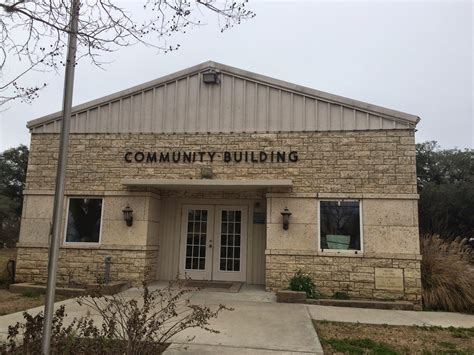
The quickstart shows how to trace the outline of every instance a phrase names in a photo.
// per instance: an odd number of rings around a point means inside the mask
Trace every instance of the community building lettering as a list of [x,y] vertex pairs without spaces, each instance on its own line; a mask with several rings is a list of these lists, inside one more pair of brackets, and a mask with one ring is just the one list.
[[134,152],[129,151],[124,154],[125,162],[130,163],[134,162],[141,163],[175,163],[214,162],[217,158],[227,163],[233,162],[238,163],[242,162],[249,163],[263,163],[267,162],[274,163],[286,163],[284,162],[294,163],[298,161],[298,151],[272,151],[268,152],[264,151],[252,152],[246,151],[232,152],[228,151],[220,152],[206,152],[200,151],[196,152],[174,151],[173,152],[139,151]]

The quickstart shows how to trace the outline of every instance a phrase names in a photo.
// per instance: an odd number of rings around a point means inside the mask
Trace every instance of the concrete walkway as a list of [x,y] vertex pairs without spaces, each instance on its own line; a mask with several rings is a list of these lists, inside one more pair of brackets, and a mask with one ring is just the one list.
[[[217,319],[211,320],[210,327],[221,332],[217,334],[211,333],[198,328],[189,329],[175,336],[165,354],[292,354],[323,354],[322,349],[307,309],[305,305],[291,304],[276,304],[274,294],[265,292],[262,287],[244,285],[239,293],[211,292],[202,291],[190,294],[190,303],[212,306],[222,304],[235,310],[222,312]],[[80,307],[74,299],[56,303],[66,305],[67,320],[87,314],[87,308]],[[22,312],[0,317],[0,336],[6,337],[8,325],[23,321]],[[129,289],[122,294],[126,297],[133,298],[139,296],[137,289]],[[43,310],[43,306],[30,310],[30,314],[36,314]],[[91,317],[100,325],[100,318],[95,314],[91,312]],[[150,288],[163,286],[159,283]]]
[[[356,322],[373,324],[470,327],[474,327],[474,316],[455,313],[380,310],[297,304],[286,304],[276,303],[274,294],[265,292],[261,287],[244,285],[239,293],[211,292],[200,291],[189,295],[191,303],[213,306],[221,303],[235,310],[230,312],[223,312],[218,318],[211,321],[211,328],[219,330],[219,334],[210,333],[200,329],[190,329],[172,338],[172,345],[166,350],[165,354],[255,354],[259,355],[278,354],[323,354],[322,349],[311,319],[344,322]],[[57,303],[56,307],[62,304],[66,305],[68,319],[85,315],[88,309],[77,305],[74,299]],[[8,325],[23,321],[22,312],[0,317],[0,337],[6,337]],[[131,299],[139,296],[138,289],[129,289],[122,294]],[[28,311],[33,314],[43,311],[43,306]],[[92,312],[91,317],[100,324],[100,318]],[[157,283],[150,288],[162,287],[164,283]],[[195,338],[191,341],[187,341],[191,337]]]
[[410,326],[421,326],[460,327],[467,328],[474,327],[474,315],[470,315],[458,313],[446,312],[405,311],[352,308],[313,305],[307,306],[312,319],[317,320],[325,320],[339,322],[344,322],[374,324],[401,325]]

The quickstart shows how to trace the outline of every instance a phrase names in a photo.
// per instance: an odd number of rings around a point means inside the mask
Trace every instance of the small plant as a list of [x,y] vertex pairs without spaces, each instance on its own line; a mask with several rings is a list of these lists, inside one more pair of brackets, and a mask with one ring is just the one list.
[[343,291],[338,291],[334,293],[332,297],[334,299],[344,300],[348,300],[350,298],[348,293]]
[[316,298],[317,296],[316,287],[310,275],[306,274],[302,270],[298,270],[294,275],[289,281],[289,289],[293,291],[305,291],[308,298]]
[[366,338],[358,339],[354,338],[350,338],[340,339],[330,338],[332,339],[322,339],[322,343],[330,345],[332,349],[339,353],[360,354],[376,354],[395,355],[399,353],[390,346],[384,343],[374,341],[370,339]]
[[[209,323],[210,319],[215,318],[224,310],[233,310],[222,305],[214,308],[193,304],[184,296],[197,289],[185,288],[181,281],[176,280],[169,283],[167,287],[151,291],[144,282],[140,299],[128,298],[122,294],[118,294],[104,297],[99,286],[92,295],[79,297],[79,304],[84,305],[100,316],[99,324],[95,323],[89,312],[87,316],[70,321],[65,321],[65,307],[61,306],[55,313],[53,320],[53,328],[51,344],[52,354],[88,354],[92,353],[107,354],[158,354],[163,352],[172,337],[189,328],[200,328],[213,333],[219,333],[219,331],[211,328]],[[42,327],[44,319],[42,312],[34,317],[24,311],[25,323],[19,323],[9,327],[8,336],[8,342],[0,345],[0,354],[41,354]]]
[[457,238],[451,241],[446,241],[436,235],[430,235],[422,238],[421,243],[422,256],[421,269],[421,275],[423,290],[423,301],[424,305],[427,309],[474,313],[474,274],[470,260],[472,260],[472,249],[469,247],[466,239]]
[[22,294],[23,298],[24,297],[36,299],[40,298],[41,294],[36,292],[28,291],[23,293]]

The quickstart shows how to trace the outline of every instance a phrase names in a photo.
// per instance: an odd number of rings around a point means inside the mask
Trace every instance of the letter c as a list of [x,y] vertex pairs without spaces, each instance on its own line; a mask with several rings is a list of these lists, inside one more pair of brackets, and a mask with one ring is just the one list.
[[132,154],[132,152],[126,152],[124,156],[124,160],[128,163],[131,163],[132,161],[130,157]]

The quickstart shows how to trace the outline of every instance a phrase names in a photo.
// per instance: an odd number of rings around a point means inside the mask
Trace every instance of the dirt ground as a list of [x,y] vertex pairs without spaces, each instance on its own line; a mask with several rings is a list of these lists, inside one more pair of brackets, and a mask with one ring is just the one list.
[[[39,306],[44,305],[44,295],[33,293],[17,294],[9,292],[7,288],[8,286],[8,280],[7,263],[9,259],[16,259],[16,249],[0,249],[0,316],[3,315],[17,312],[27,310],[27,309]],[[63,296],[57,296],[56,301],[67,299]]]
[[[0,289],[0,316],[3,315],[17,312],[27,310],[27,309],[44,305],[44,295],[37,294],[33,293],[29,293],[21,294],[12,293],[5,289]],[[56,296],[56,301],[60,301],[65,299],[68,297],[62,296]]]
[[20,311],[39,306],[44,304],[44,296],[38,295],[28,295],[26,296],[19,294],[12,293],[5,289],[0,289],[0,315],[8,314]]
[[345,353],[350,354],[427,354],[474,354],[474,328],[451,328],[404,326],[374,325],[355,323],[344,323],[321,321],[314,321],[315,327],[324,349],[325,354]]
[[5,283],[8,279],[7,264],[9,259],[16,259],[16,249],[2,249],[4,248],[0,249],[0,287],[5,284]]

